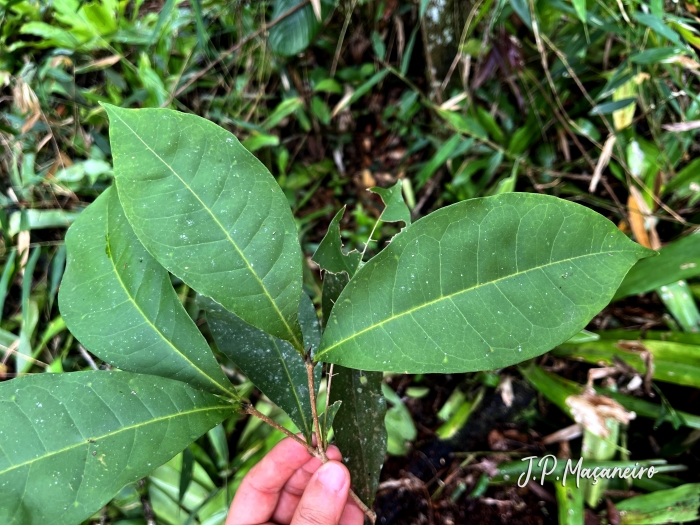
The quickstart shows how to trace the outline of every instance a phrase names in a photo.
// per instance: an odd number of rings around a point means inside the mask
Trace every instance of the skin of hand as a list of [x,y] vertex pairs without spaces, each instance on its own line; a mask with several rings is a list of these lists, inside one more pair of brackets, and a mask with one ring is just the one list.
[[320,460],[310,455],[304,447],[290,438],[286,438],[275,446],[243,479],[231,505],[226,525],[364,525],[364,514],[348,496],[350,485],[350,475],[346,467],[340,462],[342,458],[340,451],[332,445],[327,450],[329,462],[324,465]]

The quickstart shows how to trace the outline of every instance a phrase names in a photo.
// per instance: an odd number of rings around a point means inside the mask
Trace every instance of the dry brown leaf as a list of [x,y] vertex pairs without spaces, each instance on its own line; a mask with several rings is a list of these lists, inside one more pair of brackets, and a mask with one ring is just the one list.
[[607,166],[611,158],[613,147],[616,141],[616,135],[610,135],[605,142],[603,149],[596,165],[594,171],[589,187],[589,192],[593,193],[596,191],[597,185],[600,180],[603,171]]
[[19,266],[19,274],[20,276],[24,274],[24,269],[28,260],[29,253],[30,239],[30,231],[25,230],[19,232],[17,236],[17,251],[20,255]]
[[672,124],[664,125],[662,127],[664,130],[674,132],[681,132],[688,131],[700,128],[700,120],[696,120],[694,121],[690,121]]
[[596,435],[603,438],[608,437],[610,431],[607,427],[606,422],[607,419],[613,419],[626,425],[637,416],[634,412],[629,412],[617,402],[610,398],[605,396],[599,395],[592,389],[586,388],[582,394],[567,397],[565,401],[566,405],[570,408],[572,416],[577,423],[587,430]]
[[652,247],[645,223],[645,216],[652,214],[640,191],[634,186],[630,186],[630,192],[628,200],[628,206],[630,226],[633,234],[638,243],[645,247],[650,248]]

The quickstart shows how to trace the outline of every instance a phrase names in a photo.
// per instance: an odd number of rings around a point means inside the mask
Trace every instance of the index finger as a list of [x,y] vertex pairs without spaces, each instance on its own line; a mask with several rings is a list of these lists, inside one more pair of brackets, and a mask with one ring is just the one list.
[[245,476],[234,498],[227,520],[225,525],[256,525],[268,522],[271,518],[277,505],[281,491],[291,476],[313,458],[303,446],[290,438],[286,438],[279,443]]

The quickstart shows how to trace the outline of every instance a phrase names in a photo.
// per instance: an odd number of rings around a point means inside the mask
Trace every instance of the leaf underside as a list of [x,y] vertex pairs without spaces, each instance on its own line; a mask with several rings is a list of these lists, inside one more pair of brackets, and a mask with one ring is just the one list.
[[160,264],[201,294],[210,297],[249,323],[301,348],[302,339],[297,317],[302,278],[301,255],[296,226],[287,199],[269,172],[231,133],[200,117],[162,109],[127,110],[105,105],[110,118],[110,130],[116,183],[123,209],[139,240]]
[[122,487],[145,476],[230,414],[235,407],[222,399],[170,379],[124,372],[89,371],[66,374],[43,374],[23,377],[0,384],[0,411],[2,418],[0,435],[0,523],[11,525],[76,525],[103,507]]
[[172,378],[220,395],[231,395],[236,392],[221,370],[204,338],[181,304],[172,286],[168,273],[140,244],[124,216],[115,188],[110,188],[84,211],[69,230],[66,238],[67,252],[67,266],[60,290],[59,301],[61,313],[69,329],[86,348],[102,359],[123,370]]
[[368,262],[351,280],[334,306],[316,359],[353,368],[413,373],[474,371],[504,367],[541,354],[570,338],[607,304],[625,274],[638,259],[654,253],[628,240],[610,221],[581,205],[543,195],[513,193],[465,201],[436,211],[403,230],[380,254]]

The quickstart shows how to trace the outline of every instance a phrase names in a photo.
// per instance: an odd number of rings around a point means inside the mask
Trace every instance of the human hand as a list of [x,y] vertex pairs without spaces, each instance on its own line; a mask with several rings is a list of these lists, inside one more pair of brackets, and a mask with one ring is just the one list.
[[328,447],[327,454],[330,461],[324,465],[320,460],[310,455],[304,447],[290,438],[286,438],[278,444],[245,476],[233,500],[226,523],[230,525],[363,525],[364,514],[354,502],[348,498],[350,486],[350,475],[347,469],[340,461],[342,457],[340,451],[334,446]]

